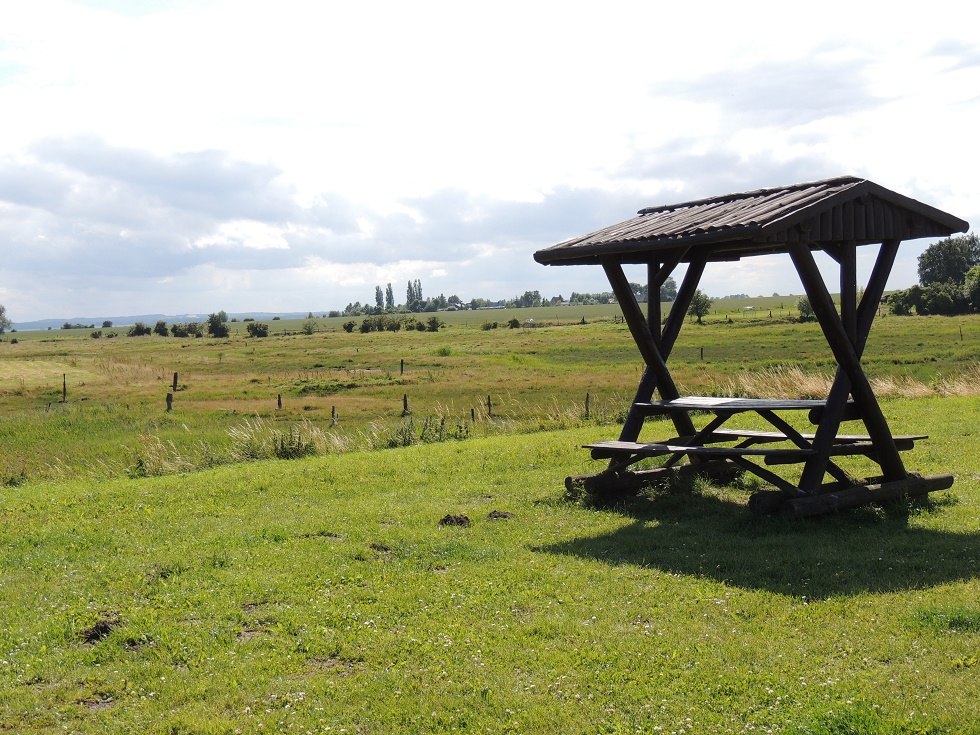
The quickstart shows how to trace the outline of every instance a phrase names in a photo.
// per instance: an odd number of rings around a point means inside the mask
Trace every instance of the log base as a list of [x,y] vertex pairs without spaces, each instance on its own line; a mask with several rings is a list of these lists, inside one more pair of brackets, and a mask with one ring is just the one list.
[[908,497],[920,496],[933,492],[947,489],[953,485],[953,477],[949,475],[922,476],[911,474],[906,479],[882,482],[875,480],[821,494],[791,497],[780,491],[759,491],[749,499],[749,507],[755,513],[762,515],[778,514],[787,519],[797,519],[822,515],[871,504],[877,504]]

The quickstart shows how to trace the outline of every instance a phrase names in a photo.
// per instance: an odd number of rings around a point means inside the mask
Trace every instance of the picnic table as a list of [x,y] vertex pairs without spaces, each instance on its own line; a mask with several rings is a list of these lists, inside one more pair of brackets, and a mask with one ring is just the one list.
[[[802,517],[906,495],[923,494],[952,486],[951,474],[922,477],[907,471],[900,453],[913,448],[925,435],[893,435],[860,361],[901,242],[919,237],[945,237],[968,229],[968,222],[858,177],[841,177],[643,209],[633,218],[536,252],[534,260],[547,265],[601,264],[646,366],[618,439],[586,445],[594,458],[610,460],[606,470],[594,476],[566,478],[566,484],[578,483],[597,495],[629,490],[670,474],[700,474],[725,482],[741,472],[753,473],[775,489],[755,493],[749,501],[753,511]],[[828,396],[821,400],[680,396],[667,363],[707,264],[775,254],[790,256],[838,368]],[[839,312],[813,257],[814,250],[826,253],[839,266]],[[647,314],[643,313],[624,272],[624,264],[645,264],[648,278]],[[855,455],[865,456],[880,467],[880,475],[855,479],[835,459]],[[661,313],[660,288],[682,262],[688,266],[666,319]],[[874,266],[860,298],[857,280],[857,247],[878,245]],[[666,417],[673,423],[674,435],[653,441],[639,441],[647,417]],[[772,428],[750,431],[724,426],[732,416],[749,412],[760,417]],[[783,414],[804,411],[815,429],[812,433],[796,430]],[[634,472],[631,467],[646,457],[665,457],[662,467]],[[770,468],[782,465],[802,465],[798,478],[791,480]],[[862,421],[866,434],[840,433],[842,422]],[[711,415],[699,429],[692,417]]]

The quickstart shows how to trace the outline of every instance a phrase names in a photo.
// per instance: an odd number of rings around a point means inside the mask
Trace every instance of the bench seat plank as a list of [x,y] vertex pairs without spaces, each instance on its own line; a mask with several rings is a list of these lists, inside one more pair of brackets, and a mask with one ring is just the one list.
[[584,445],[584,448],[593,450],[593,457],[603,456],[607,457],[624,454],[631,454],[655,456],[669,454],[683,454],[710,457],[761,456],[788,458],[805,458],[815,454],[814,450],[798,448],[774,448],[695,446],[655,443],[642,443],[613,440]]

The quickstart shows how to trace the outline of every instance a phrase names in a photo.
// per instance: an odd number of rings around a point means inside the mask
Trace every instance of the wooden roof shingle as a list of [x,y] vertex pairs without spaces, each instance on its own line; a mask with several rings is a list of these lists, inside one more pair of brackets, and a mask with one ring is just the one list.
[[815,248],[853,242],[862,245],[892,239],[900,240],[949,235],[967,230],[970,224],[952,215],[863,179],[846,176],[836,178],[719,196],[682,203],[641,209],[633,218],[535,252],[536,262],[552,265],[595,263],[608,258],[625,263],[643,263],[683,251],[682,261],[704,256],[711,260],[729,260],[747,256],[785,252],[789,243],[804,242]]

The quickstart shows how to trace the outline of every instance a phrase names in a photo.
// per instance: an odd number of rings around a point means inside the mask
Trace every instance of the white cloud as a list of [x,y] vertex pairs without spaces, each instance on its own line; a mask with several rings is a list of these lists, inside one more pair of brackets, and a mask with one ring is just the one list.
[[[230,308],[221,299],[251,300],[241,309],[327,308],[373,297],[373,285],[422,277],[463,296],[505,296],[536,288],[546,291],[605,290],[600,268],[541,268],[529,258],[534,250],[628,217],[642,206],[847,173],[860,175],[968,219],[980,219],[980,187],[974,181],[980,149],[972,144],[980,117],[980,48],[958,5],[940,0],[915,16],[837,0],[826,3],[801,27],[782,2],[705,3],[695,6],[610,1],[599,7],[503,0],[489,7],[448,1],[327,3],[220,0],[162,4],[38,0],[0,6],[0,109],[7,111],[0,146],[0,240],[11,248],[0,276],[31,287],[7,293],[4,302],[15,319],[62,315],[135,301],[169,312]],[[780,291],[794,272],[778,263],[743,264],[716,282],[722,292],[739,291],[733,278],[758,283],[760,292]],[[921,243],[903,247],[891,286],[911,283]],[[313,263],[319,280],[300,276]]]
[[239,247],[256,250],[276,249],[282,251],[290,248],[287,240],[280,229],[261,222],[246,220],[234,220],[222,223],[217,227],[217,232],[199,237],[193,242],[193,246],[198,248],[219,247],[233,249]]

